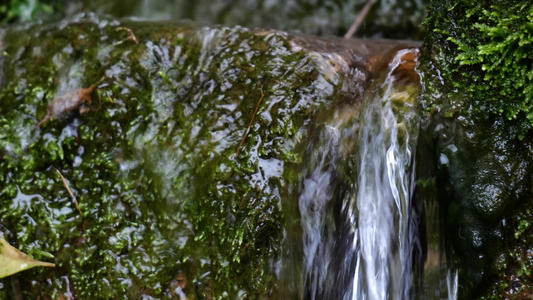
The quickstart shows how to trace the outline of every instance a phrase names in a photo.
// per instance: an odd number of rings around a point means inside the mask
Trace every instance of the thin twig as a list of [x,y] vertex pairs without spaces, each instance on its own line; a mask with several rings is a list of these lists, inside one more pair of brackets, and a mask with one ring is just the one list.
[[16,300],[22,300],[25,298],[23,298],[20,284],[19,280],[18,275],[15,274],[11,276],[11,280],[13,297]]
[[264,97],[263,86],[261,86],[260,90],[261,96],[258,102],[255,110],[254,113],[245,133],[241,142],[239,145],[235,155],[235,158],[237,158],[240,152],[240,150],[251,128],[253,122],[257,113],[263,98]]
[[461,228],[460,226],[458,233],[458,234],[461,239],[466,240],[466,238],[462,237],[461,234]]
[[114,101],[109,95],[109,93],[105,93],[108,98],[108,99],[111,103],[115,103],[116,102],[116,98]]
[[90,109],[96,112],[98,112],[101,108],[101,104],[102,104],[101,100],[101,96],[98,89],[97,88],[97,92],[99,99],[99,104],[98,108],[97,108],[93,110],[92,108]]
[[80,214],[81,216],[82,214],[82,213],[78,205],[77,201],[70,188],[66,180],[59,170],[56,169],[56,171],[60,176],[69,194],[72,198],[75,205]]
[[359,15],[353,23],[343,38],[348,39],[352,37],[360,25],[363,21],[373,5],[378,1],[376,0],[369,0],[366,4],[363,9]]

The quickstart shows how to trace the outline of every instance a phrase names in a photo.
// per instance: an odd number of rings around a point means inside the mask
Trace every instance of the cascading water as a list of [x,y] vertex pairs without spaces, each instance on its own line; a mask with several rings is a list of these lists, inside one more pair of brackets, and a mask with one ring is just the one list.
[[408,299],[411,284],[412,248],[417,237],[416,228],[411,227],[411,198],[414,185],[414,155],[413,150],[416,137],[417,119],[412,107],[405,103],[403,108],[395,107],[392,101],[395,97],[394,88],[395,77],[391,74],[400,64],[404,55],[413,50],[402,50],[397,53],[389,66],[389,71],[381,88],[375,91],[362,113],[362,123],[359,140],[359,155],[360,166],[355,195],[346,208],[355,226],[353,249],[355,253],[356,266],[352,296],[346,298],[357,299]]
[[305,235],[304,236],[304,246],[306,278],[310,286],[309,295],[311,299],[315,299],[315,296],[320,293],[319,289],[323,284],[326,279],[328,266],[331,260],[333,243],[325,241],[330,237],[324,229],[327,213],[329,203],[333,196],[331,184],[334,180],[336,170],[335,166],[339,156],[338,148],[339,136],[338,128],[330,126],[326,126],[320,135],[317,156],[311,158],[311,163],[310,174],[303,182],[303,192],[300,197],[299,202],[301,217],[301,221]]
[[[368,85],[357,121],[347,125],[334,121],[323,129],[310,163],[312,169],[306,171],[302,182],[299,202],[302,226],[304,233],[304,271],[306,299],[409,299],[412,285],[412,259],[413,247],[419,247],[416,220],[411,213],[414,184],[414,150],[418,133],[418,118],[413,103],[406,100],[411,99],[406,91],[396,87],[397,80],[395,71],[406,62],[404,57],[409,56],[416,59],[419,50],[414,48],[397,51],[383,76],[377,76]],[[350,152],[356,177],[346,181],[353,184],[339,183],[336,166],[346,152]],[[355,150],[338,139],[356,139]],[[335,213],[334,203],[335,197],[341,199],[340,209]],[[342,220],[331,221],[329,215],[333,215]]]

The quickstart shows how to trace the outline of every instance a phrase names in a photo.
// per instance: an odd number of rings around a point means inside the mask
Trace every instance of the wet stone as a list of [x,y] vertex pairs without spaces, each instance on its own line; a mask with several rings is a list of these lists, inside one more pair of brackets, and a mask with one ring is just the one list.
[[[276,293],[285,227],[284,211],[293,199],[286,196],[296,189],[313,126],[338,117],[341,122],[349,122],[358,109],[367,80],[382,73],[386,66],[372,68],[372,57],[390,56],[398,48],[415,47],[418,43],[404,42],[393,43],[331,40],[311,37],[296,37],[279,31],[256,31],[240,27],[200,27],[189,24],[120,21],[91,14],[79,14],[57,23],[27,24],[0,29],[2,59],[0,101],[0,194],[1,230],[5,239],[36,259],[45,260],[44,250],[54,257],[56,268],[29,270],[18,280],[27,298],[72,296],[81,299],[170,297],[182,261],[192,261],[195,267],[183,276],[189,284],[188,297],[192,297],[195,283],[202,294],[256,297]],[[89,87],[105,75],[107,81],[91,92],[92,104],[101,97],[101,109],[83,114],[77,103],[64,109],[37,128],[53,101],[66,92]],[[0,298],[9,298],[12,294],[10,279],[1,279]],[[82,215],[76,209],[58,171],[64,176],[77,200]]]

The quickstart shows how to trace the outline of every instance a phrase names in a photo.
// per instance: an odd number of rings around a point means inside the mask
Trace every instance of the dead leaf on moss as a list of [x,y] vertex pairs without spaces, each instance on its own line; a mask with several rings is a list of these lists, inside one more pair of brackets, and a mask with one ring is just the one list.
[[[92,104],[92,100],[91,95],[98,85],[102,83],[106,78],[104,75],[99,81],[92,85],[87,88],[81,88],[75,91],[71,91],[56,98],[48,104],[46,114],[37,125],[37,129],[43,124],[55,117],[64,114],[69,113],[75,110],[79,109],[80,115],[88,112]],[[85,104],[88,107],[84,107]],[[100,103],[101,106],[101,100]]]
[[55,264],[46,262],[37,261],[15,248],[10,245],[7,241],[0,237],[0,278],[6,277],[19,272],[38,266],[55,267]]

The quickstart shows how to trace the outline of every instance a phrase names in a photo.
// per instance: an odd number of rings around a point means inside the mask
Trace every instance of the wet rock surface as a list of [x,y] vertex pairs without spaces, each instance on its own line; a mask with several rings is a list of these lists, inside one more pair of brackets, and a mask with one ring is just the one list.
[[[57,23],[26,24],[0,29],[0,230],[9,242],[39,260],[56,261],[57,269],[34,269],[16,280],[0,279],[0,296],[13,296],[12,284],[18,285],[26,297],[74,297],[86,299],[152,296],[162,298],[179,297],[179,289],[202,300],[216,296],[243,297],[289,297],[299,294],[301,286],[279,286],[280,278],[301,275],[301,265],[296,264],[289,273],[280,266],[288,249],[287,240],[300,241],[302,230],[297,206],[302,169],[318,161],[307,146],[322,143],[317,134],[333,119],[352,126],[368,87],[383,75],[397,50],[421,46],[417,42],[342,40],[290,34],[280,31],[215,26],[202,27],[189,23],[163,23],[124,21],[87,14],[78,14]],[[427,296],[436,291],[450,290],[441,278],[453,278],[453,273],[445,274],[440,265],[457,269],[460,300],[475,297],[521,299],[531,296],[532,276],[533,139],[522,123],[489,113],[490,109],[468,101],[456,90],[450,90],[440,73],[443,66],[426,57],[423,61],[424,92],[420,109],[425,111],[417,154],[417,211],[423,236],[414,294]],[[84,106],[62,111],[36,129],[52,102],[60,96],[92,85],[104,76],[108,78],[86,96],[94,102],[101,98],[101,109],[85,113]],[[419,91],[414,57],[407,57],[395,74],[408,90],[396,93],[396,110],[407,109],[400,104]],[[355,178],[350,152],[358,146],[344,139],[342,158],[346,164],[338,168],[341,178]],[[81,217],[57,172],[65,176],[80,205]],[[177,285],[186,277],[187,288]]]
[[[1,30],[3,85],[0,92],[0,215],[1,230],[6,240],[36,259],[53,259],[58,267],[52,270],[37,269],[26,272],[16,284],[26,297],[72,297],[84,299],[172,297],[177,287],[171,283],[185,266],[189,293],[194,290],[198,299],[223,295],[245,297],[275,294],[284,230],[294,220],[283,220],[284,199],[295,187],[304,157],[304,145],[311,134],[309,124],[330,118],[331,107],[357,108],[367,80],[380,73],[379,69],[372,70],[372,58],[387,54],[395,47],[409,47],[412,43],[356,42],[348,45],[338,40],[291,36],[282,32],[254,30],[237,27],[199,27],[190,24],[126,22],[85,13],[57,23],[20,25]],[[51,102],[66,91],[75,91],[95,83],[103,76],[106,80],[90,91],[90,100],[101,99],[101,109],[82,114],[76,109],[63,110],[37,128]],[[0,295],[10,297],[13,292],[9,278],[1,280]],[[79,204],[81,216],[57,172],[64,176]],[[235,155],[242,140],[240,155]]]
[[[522,231],[519,227],[529,227],[532,221],[529,211],[533,203],[532,175],[533,171],[533,136],[525,114],[519,114],[512,119],[497,108],[501,103],[485,99],[482,92],[471,96],[471,90],[464,84],[465,80],[474,80],[483,74],[477,64],[464,65],[454,61],[453,56],[457,49],[445,36],[450,35],[458,36],[462,29],[450,30],[456,24],[435,22],[442,16],[438,15],[429,20],[429,27],[435,29],[435,34],[428,35],[424,44],[422,61],[425,92],[422,97],[422,105],[426,112],[425,131],[433,147],[433,160],[439,163],[434,168],[442,215],[446,227],[449,256],[460,269],[459,276],[460,299],[484,298],[489,299],[522,299],[529,297],[533,284],[529,271],[518,274],[516,269],[529,269],[529,262],[522,258],[532,250],[533,238],[531,231]],[[490,81],[476,83],[477,86],[492,86],[487,93],[499,93]],[[441,2],[435,2],[434,11],[445,9]],[[475,41],[475,36],[463,34],[463,38]],[[455,10],[449,17],[461,15],[461,10]],[[502,98],[497,99],[504,104],[510,103]],[[460,25],[465,27],[474,24],[466,22]]]

